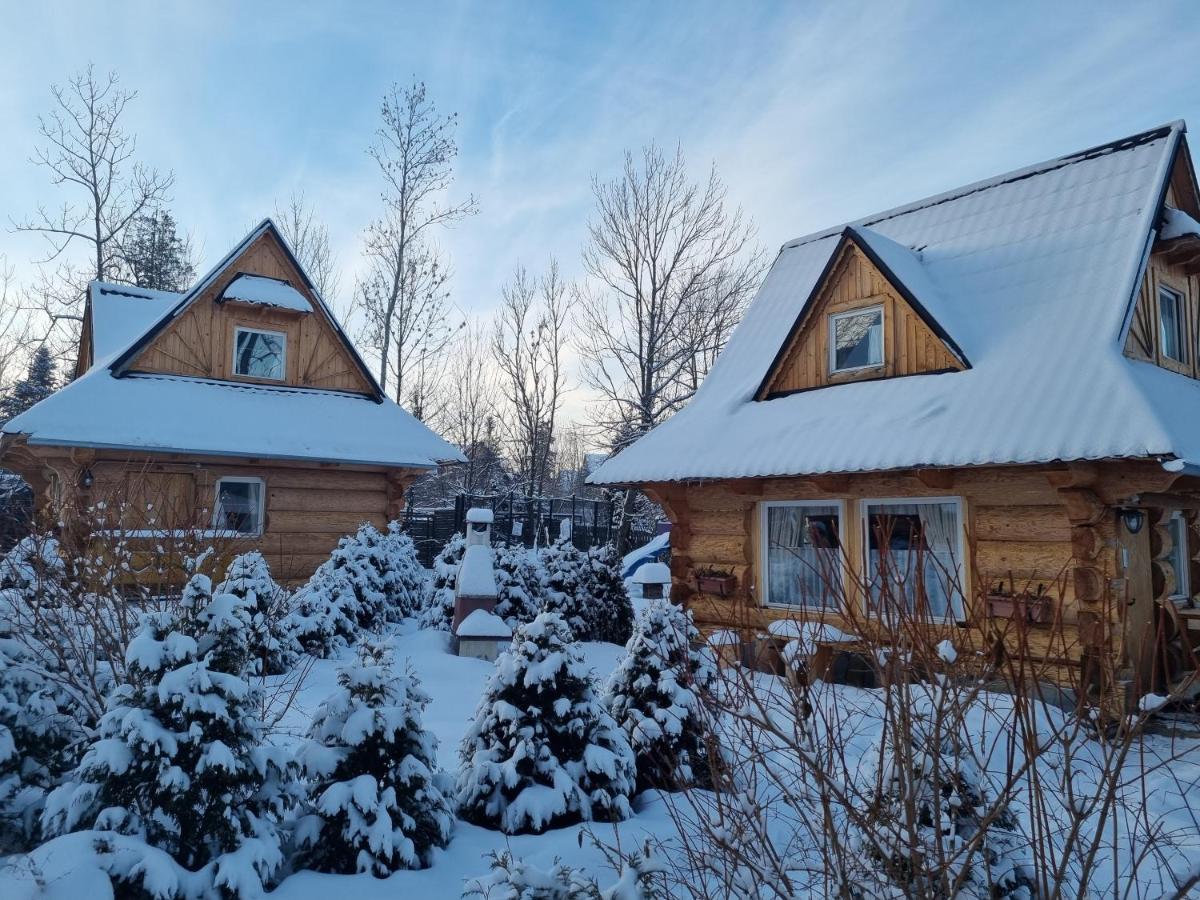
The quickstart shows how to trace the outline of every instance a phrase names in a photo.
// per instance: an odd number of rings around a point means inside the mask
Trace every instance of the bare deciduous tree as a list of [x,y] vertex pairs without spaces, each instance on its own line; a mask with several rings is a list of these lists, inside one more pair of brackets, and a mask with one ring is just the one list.
[[276,221],[300,263],[316,286],[318,291],[326,302],[335,306],[340,279],[337,257],[332,249],[327,226],[317,218],[315,209],[308,202],[303,192],[292,192],[285,206],[275,205]]
[[[54,107],[38,121],[43,144],[36,149],[32,162],[49,170],[52,182],[72,189],[73,198],[54,210],[41,205],[34,216],[12,224],[15,229],[43,234],[51,248],[42,264],[57,263],[53,272],[47,270],[37,293],[40,310],[47,316],[52,329],[67,327],[68,346],[72,345],[81,320],[81,303],[87,280],[112,278],[120,268],[122,239],[133,220],[165,203],[174,180],[172,173],[162,174],[135,161],[136,139],[121,126],[127,105],[138,96],[121,88],[116,73],[98,76],[91,65],[63,86],[52,85]],[[74,243],[86,244],[90,259],[83,265],[63,256]]]
[[17,300],[13,285],[13,271],[5,257],[0,257],[0,392],[6,391],[21,371],[22,364],[30,349],[30,321]]
[[390,383],[397,401],[424,406],[435,387],[436,359],[445,349],[456,330],[446,324],[450,304],[446,288],[449,271],[431,237],[431,230],[454,223],[477,212],[475,197],[449,204],[439,202],[451,183],[457,148],[454,138],[456,114],[439,115],[422,82],[415,81],[405,88],[393,84],[381,107],[382,124],[369,151],[384,178],[383,213],[367,230],[365,251],[372,267],[356,291],[368,322],[366,337],[380,357],[380,381],[386,391]]
[[[690,181],[679,149],[671,157],[652,144],[644,148],[639,159],[627,152],[622,175],[610,182],[593,179],[596,208],[582,262],[593,284],[576,293],[577,345],[582,357],[584,382],[601,396],[594,421],[617,449],[657,425],[691,397],[728,338],[757,283],[763,267],[762,254],[752,249],[753,226],[744,220],[741,209],[728,209],[726,189],[714,167],[703,182]],[[634,501],[633,492],[627,492],[621,535],[623,542]]]
[[567,285],[561,278],[557,263],[552,259],[546,272],[540,279],[535,279],[522,267],[517,268],[512,279],[502,292],[502,303],[493,326],[492,356],[499,371],[506,410],[501,420],[519,484],[529,497],[539,495],[546,487],[557,417],[565,391],[564,353],[567,340]]
[[495,486],[497,471],[497,408],[498,396],[495,371],[490,364],[489,349],[489,335],[481,322],[475,320],[464,328],[451,356],[448,377],[448,401],[438,423],[444,436],[459,447],[467,458],[467,462],[455,467],[455,489],[471,493],[489,493]]

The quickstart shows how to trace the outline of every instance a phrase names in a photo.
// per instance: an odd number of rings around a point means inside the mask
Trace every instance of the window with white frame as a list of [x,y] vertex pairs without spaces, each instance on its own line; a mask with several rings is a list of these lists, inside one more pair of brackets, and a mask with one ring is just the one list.
[[866,533],[867,570],[870,611],[886,620],[896,620],[904,613],[920,621],[963,620],[963,537],[961,501],[957,498],[863,501],[863,522]]
[[808,608],[838,607],[842,591],[841,521],[842,511],[840,504],[801,502],[769,502],[762,504],[761,528],[764,560],[764,602],[769,605]]
[[218,480],[214,505],[213,528],[218,531],[249,535],[260,535],[263,530],[264,508],[264,483],[262,479],[251,477],[225,477]]
[[1168,558],[1175,576],[1175,587],[1170,598],[1176,602],[1190,600],[1190,566],[1189,529],[1187,521],[1181,512],[1177,511],[1172,514],[1167,523],[1173,547]]
[[1187,349],[1184,298],[1179,292],[1161,285],[1158,289],[1160,345],[1163,356],[1181,363],[1187,363]]
[[278,380],[284,380],[286,369],[286,334],[256,329],[237,327],[235,331],[235,340],[233,364],[234,373],[239,376]]
[[883,307],[878,306],[834,314],[829,317],[830,372],[843,372],[859,370],[881,366],[884,358]]

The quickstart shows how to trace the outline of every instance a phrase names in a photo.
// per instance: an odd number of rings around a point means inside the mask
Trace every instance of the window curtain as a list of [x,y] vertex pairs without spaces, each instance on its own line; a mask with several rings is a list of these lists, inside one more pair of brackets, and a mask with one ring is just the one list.
[[917,505],[926,552],[929,558],[924,561],[926,594],[929,602],[930,614],[936,617],[948,617],[952,607],[955,617],[961,617],[961,604],[960,565],[962,561],[958,559],[958,538],[960,526],[957,504],[948,503]]
[[882,361],[882,338],[883,334],[881,313],[876,312],[872,317],[874,321],[867,333],[867,363],[873,363],[877,361]]
[[840,571],[836,549],[814,545],[809,516],[837,516],[837,507],[798,507],[778,506],[768,508],[767,585],[768,603],[815,608],[837,605],[840,588]]
[[960,575],[958,553],[958,531],[960,524],[956,503],[932,504],[888,504],[870,505],[867,509],[871,547],[868,558],[873,612],[886,620],[896,617],[900,611],[885,609],[885,600],[903,599],[908,612],[935,619],[961,617]]

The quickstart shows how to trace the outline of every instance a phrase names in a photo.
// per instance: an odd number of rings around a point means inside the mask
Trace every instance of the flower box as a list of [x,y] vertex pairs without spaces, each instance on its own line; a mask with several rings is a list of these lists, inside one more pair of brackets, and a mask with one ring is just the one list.
[[696,572],[697,589],[700,593],[725,597],[730,595],[735,591],[737,580],[735,575],[726,573],[706,573]]
[[1017,594],[990,593],[986,596],[990,618],[1015,620],[1035,624],[1044,624],[1052,619],[1052,609],[1051,598],[1046,594],[1033,595],[1026,592]]

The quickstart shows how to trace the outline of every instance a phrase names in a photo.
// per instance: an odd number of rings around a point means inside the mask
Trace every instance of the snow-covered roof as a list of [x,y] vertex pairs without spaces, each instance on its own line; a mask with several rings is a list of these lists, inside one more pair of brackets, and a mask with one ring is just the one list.
[[512,631],[501,617],[484,609],[476,609],[466,616],[459,625],[456,634],[459,638],[492,638],[507,639],[512,637]]
[[1186,236],[1195,236],[1200,237],[1200,222],[1184,211],[1168,206],[1165,211],[1164,220],[1159,236],[1160,240],[1169,240]]
[[860,220],[849,226],[884,258],[970,360],[965,371],[840,384],[760,401],[754,398],[776,354],[848,229],[845,225],[790,242],[782,248],[752,305],[704,383],[686,408],[602,465],[588,480],[603,484],[884,470],[926,466],[958,466],[1132,457],[1175,457],[1200,464],[1200,381],[1122,355],[1130,313],[1153,240],[1168,177],[1185,129],[1179,122],[1131,138],[1031,167]]
[[153,290],[131,286],[94,281],[89,287],[92,321],[93,360],[99,360],[120,352],[143,334],[179,302],[181,295],[173,292]]
[[672,579],[669,566],[661,562],[650,562],[639,567],[632,577],[633,582],[639,584],[669,584]]
[[466,512],[466,520],[468,523],[487,524],[492,524],[494,521],[494,514],[492,510],[487,508],[473,507]]
[[442,461],[463,459],[459,451],[393,402],[333,391],[233,383],[180,376],[132,373],[118,378],[99,362],[88,373],[3,425],[3,433],[26,434],[29,444],[84,447],[211,456],[230,456],[429,468]]
[[248,274],[240,274],[231,281],[221,294],[221,300],[230,300],[308,313],[313,311],[312,304],[298,291],[286,281],[263,276]]

